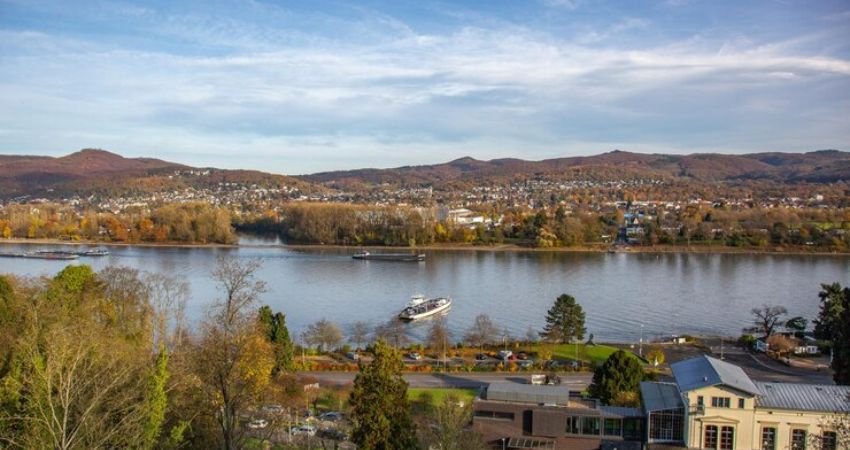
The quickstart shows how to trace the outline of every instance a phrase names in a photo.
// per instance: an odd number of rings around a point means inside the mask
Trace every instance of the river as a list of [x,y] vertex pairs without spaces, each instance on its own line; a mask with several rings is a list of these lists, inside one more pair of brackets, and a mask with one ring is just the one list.
[[[597,253],[498,251],[429,251],[426,262],[408,263],[352,260],[353,250],[331,249],[292,249],[253,238],[243,238],[243,248],[111,247],[109,257],[81,258],[77,263],[90,264],[97,270],[113,264],[178,276],[190,283],[191,297],[186,314],[193,322],[203,318],[209,302],[218,295],[209,274],[218,255],[248,260],[255,257],[263,261],[257,276],[269,285],[261,301],[286,314],[290,329],[296,337],[307,325],[323,318],[337,323],[346,331],[358,320],[374,326],[392,318],[415,292],[431,296],[451,296],[455,302],[446,319],[456,341],[460,339],[477,314],[488,314],[499,327],[506,328],[513,336],[524,338],[528,329],[541,330],[546,312],[560,293],[572,294],[585,309],[587,329],[599,341],[636,342],[641,338],[655,339],[674,334],[720,334],[737,337],[751,321],[750,309],[764,304],[784,305],[791,316],[816,317],[818,309],[820,283],[837,282],[850,285],[850,257],[769,254]],[[68,261],[0,258],[0,272],[26,276],[53,275],[64,267]],[[5,244],[0,250],[10,252],[59,248],[47,245],[40,246]],[[420,339],[427,333],[428,322],[408,325],[411,338]]]

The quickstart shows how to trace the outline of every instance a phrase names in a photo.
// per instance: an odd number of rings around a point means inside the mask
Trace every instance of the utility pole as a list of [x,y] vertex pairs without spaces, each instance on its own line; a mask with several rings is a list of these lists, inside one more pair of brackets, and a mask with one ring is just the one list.
[[639,355],[642,359],[642,355],[643,337],[642,339],[644,325],[641,322],[640,329],[639,348]]

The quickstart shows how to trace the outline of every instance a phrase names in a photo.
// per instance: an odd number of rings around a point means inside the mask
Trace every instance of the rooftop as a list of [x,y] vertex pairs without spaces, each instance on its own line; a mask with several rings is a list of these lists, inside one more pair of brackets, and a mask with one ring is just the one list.
[[679,389],[676,384],[672,383],[648,382],[640,382],[640,390],[645,412],[650,412],[681,408],[684,406]]
[[560,386],[536,385],[505,382],[491,383],[487,388],[483,398],[489,401],[500,401],[539,404],[548,404],[562,406],[568,406],[570,398],[569,388]]
[[822,385],[787,383],[757,382],[756,384],[761,393],[757,398],[756,403],[758,408],[768,408],[787,409],[803,411],[834,412],[850,413],[850,386]]
[[761,393],[758,388],[740,367],[702,354],[702,356],[674,363],[671,368],[680,392],[685,392],[710,386],[723,385],[751,395],[757,395]]

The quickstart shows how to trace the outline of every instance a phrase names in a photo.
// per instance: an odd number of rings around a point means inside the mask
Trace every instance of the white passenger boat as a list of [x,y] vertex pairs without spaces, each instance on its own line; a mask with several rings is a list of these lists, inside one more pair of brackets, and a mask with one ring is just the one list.
[[445,297],[440,297],[427,299],[422,295],[414,295],[406,306],[399,315],[399,318],[403,320],[412,321],[431,316],[448,310],[451,306],[452,302],[451,298]]

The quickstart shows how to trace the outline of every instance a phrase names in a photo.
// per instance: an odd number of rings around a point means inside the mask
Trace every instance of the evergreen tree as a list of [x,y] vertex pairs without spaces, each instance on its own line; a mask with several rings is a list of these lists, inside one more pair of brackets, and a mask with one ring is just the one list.
[[610,404],[619,398],[623,398],[625,394],[638,392],[640,382],[644,379],[644,372],[637,358],[623,350],[619,350],[611,355],[603,364],[596,369],[589,391],[592,396],[598,399],[604,404]]
[[564,343],[568,343],[574,340],[583,340],[586,332],[585,323],[585,314],[582,308],[571,295],[563,294],[556,299],[552,308],[549,309],[546,319],[546,325],[541,335],[548,340]]
[[368,365],[361,365],[360,372],[355,378],[353,390],[349,400],[353,425],[351,440],[361,448],[373,450],[404,450],[416,448],[415,428],[411,416],[407,398],[407,383],[401,376],[403,363],[399,352],[379,339],[374,346],[374,360]]
[[818,317],[814,322],[814,334],[817,339],[826,340],[834,340],[835,334],[841,326],[840,318],[845,305],[850,297],[850,288],[844,288],[838,283],[822,284],[821,290],[818,294],[821,303]]
[[[843,306],[842,311],[839,317],[840,323],[844,325],[836,327],[833,332],[833,355],[832,368],[834,372],[833,377],[836,384],[843,385],[850,385],[850,330],[846,324],[850,324],[850,295],[845,295],[843,301]],[[850,294],[846,288],[845,290],[846,294]]]
[[273,375],[283,372],[291,370],[293,366],[294,352],[294,346],[289,333],[285,320],[285,315],[282,313],[273,313],[270,307],[264,305],[259,309],[258,319],[263,327],[263,331],[268,341],[273,346],[275,363],[273,369]]

